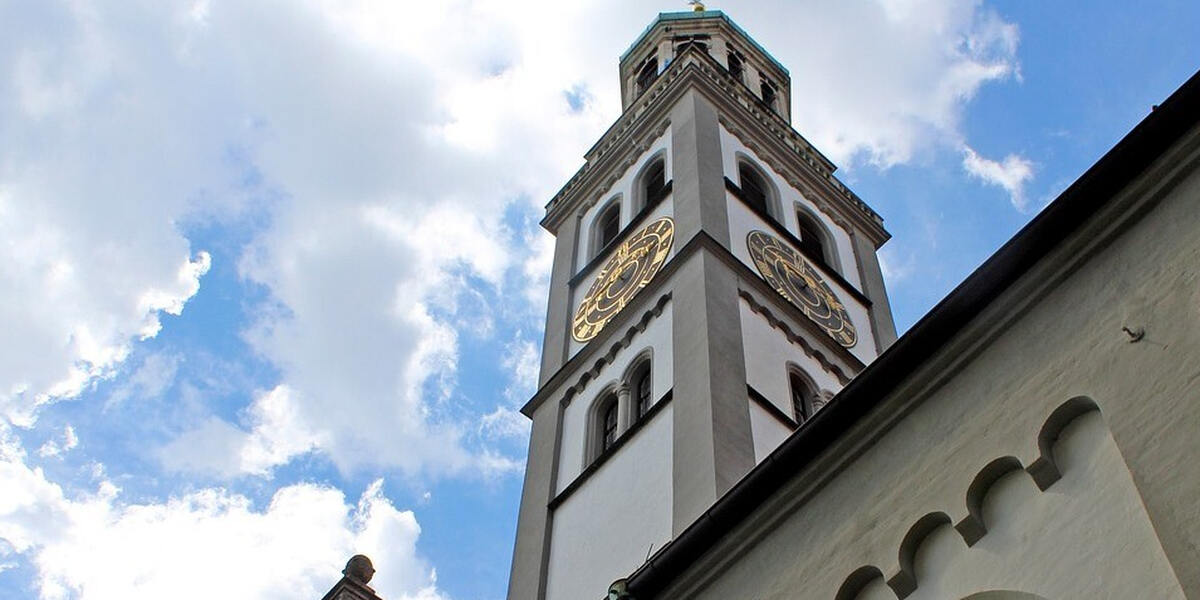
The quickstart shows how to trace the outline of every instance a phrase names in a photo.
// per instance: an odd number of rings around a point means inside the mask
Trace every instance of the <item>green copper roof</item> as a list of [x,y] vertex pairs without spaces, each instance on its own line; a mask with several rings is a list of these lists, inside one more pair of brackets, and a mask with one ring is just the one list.
[[733,29],[740,34],[751,44],[764,55],[777,67],[790,77],[790,72],[764,48],[760,45],[747,33],[720,10],[707,10],[703,11],[692,11],[660,13],[645,29],[619,59],[623,62],[633,50],[650,32],[655,26],[664,21],[679,21],[695,19],[716,18],[722,19]]

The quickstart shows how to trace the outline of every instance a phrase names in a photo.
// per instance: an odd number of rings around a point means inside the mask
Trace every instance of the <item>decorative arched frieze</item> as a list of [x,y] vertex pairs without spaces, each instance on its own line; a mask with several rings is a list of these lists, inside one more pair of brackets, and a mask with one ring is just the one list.
[[739,288],[738,295],[746,301],[752,312],[763,317],[771,327],[781,331],[789,342],[801,348],[806,356],[814,358],[821,366],[823,370],[836,377],[841,385],[845,385],[849,382],[850,378],[839,366],[830,361],[826,355],[797,333],[785,322],[778,318],[769,307],[760,302],[747,290]]
[[991,461],[978,473],[968,487],[965,500],[968,514],[954,526],[968,546],[972,546],[987,533],[987,529],[983,517],[983,502],[993,485],[1000,479],[1009,473],[1023,469],[1021,462],[1013,456],[1005,456]]
[[[954,527],[969,549],[988,533],[983,517],[983,504],[990,490],[1005,476],[1018,471],[1027,472],[1043,492],[1062,476],[1061,469],[1055,460],[1053,448],[1063,432],[1077,419],[1094,411],[1099,412],[1099,406],[1089,397],[1079,396],[1070,399],[1056,408],[1044,422],[1037,436],[1037,445],[1041,455],[1027,468],[1015,456],[1004,456],[989,461],[973,478],[967,489],[965,498],[967,515]],[[900,600],[912,594],[918,586],[915,569],[915,557],[922,543],[936,530],[945,525],[952,525],[952,520],[945,512],[935,511],[926,514],[911,525],[902,540],[897,554],[899,563],[895,573],[885,581]],[[840,587],[835,600],[851,599],[874,578],[868,576],[870,567],[863,567],[851,575]],[[1038,596],[1021,592],[991,591],[968,596],[965,600],[1046,600]]]
[[943,526],[953,524],[950,518],[946,513],[938,511],[929,513],[917,520],[905,535],[900,545],[898,554],[899,570],[891,577],[887,581],[888,586],[895,592],[899,600],[903,600],[917,588],[917,583],[915,569],[915,560],[916,554],[922,543],[937,529]]
[[[624,176],[665,132],[669,128],[671,123],[669,119],[665,119],[649,133],[645,135],[627,151],[621,156],[621,161],[616,168],[609,169],[610,176],[597,186],[597,189],[607,192]],[[580,205],[578,212],[581,215],[587,212],[605,194],[593,194],[591,198]],[[609,148],[603,149],[605,150],[592,157],[588,164],[604,155]]]
[[1069,400],[1056,408],[1042,426],[1037,438],[1039,457],[1026,469],[1043,492],[1061,478],[1061,471],[1054,457],[1053,447],[1064,429],[1077,418],[1092,411],[1100,411],[1098,406],[1091,398],[1079,396]]
[[883,579],[883,574],[877,567],[870,565],[865,565],[852,572],[844,581],[839,588],[833,600],[854,600],[865,587],[875,580]]
[[643,313],[639,319],[628,327],[621,336],[614,339],[611,345],[605,353],[597,357],[590,367],[582,372],[578,380],[564,390],[564,400],[568,405],[570,400],[586,389],[588,383],[596,377],[605,366],[612,363],[619,352],[630,345],[635,337],[644,332],[651,321],[661,315],[666,305],[671,300],[671,293],[669,292],[659,297],[657,301]]
[[[1037,436],[1037,443],[1040,455],[1029,467],[1024,467],[1019,459],[1013,456],[1004,456],[989,461],[973,478],[966,491],[966,515],[954,528],[962,537],[968,548],[973,546],[988,532],[983,517],[983,504],[990,490],[1004,477],[1015,472],[1026,471],[1038,484],[1039,490],[1044,491],[1061,477],[1062,473],[1052,450],[1064,431],[1077,419],[1100,409],[1091,398],[1080,396],[1072,398],[1055,408],[1043,424]],[[916,555],[922,544],[939,528],[953,522],[945,512],[935,511],[926,514],[911,525],[901,541],[897,555],[899,564],[895,574],[885,581],[900,600],[912,594],[918,586],[915,568]],[[838,588],[833,600],[854,600],[866,586],[883,576],[878,568],[868,565],[857,569],[848,576]],[[1006,590],[991,590],[973,593],[962,600],[1048,600],[1044,597],[1026,592]]]

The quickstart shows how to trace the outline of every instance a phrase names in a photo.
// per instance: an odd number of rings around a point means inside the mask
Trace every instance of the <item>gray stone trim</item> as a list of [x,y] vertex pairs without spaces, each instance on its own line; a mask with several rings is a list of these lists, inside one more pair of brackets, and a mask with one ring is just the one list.
[[547,507],[555,492],[561,436],[563,408],[557,403],[544,403],[533,415],[533,424],[522,492],[508,593],[508,598],[544,599],[552,526],[552,515]]
[[874,341],[877,349],[877,354],[881,354],[897,340],[897,334],[881,268],[874,244],[863,235],[851,230],[850,235],[863,292],[873,303],[868,309]]
[[673,211],[677,239],[688,240],[702,230],[727,248],[730,243],[728,208],[725,196],[720,136],[716,110],[699,94],[690,90],[674,106],[672,111]]
[[[554,232],[573,206],[584,199],[590,199],[605,188],[597,178],[603,173],[611,177],[619,159],[614,159],[612,153],[629,153],[635,139],[641,140],[646,149],[657,136],[647,137],[648,124],[666,118],[666,113],[688,89],[696,89],[712,102],[731,133],[737,131],[740,139],[757,143],[764,154],[770,152],[787,159],[779,163],[799,166],[798,170],[790,170],[807,182],[810,190],[825,189],[824,197],[844,199],[839,204],[845,204],[844,217],[877,239],[877,246],[890,237],[882,227],[882,219],[833,175],[834,168],[813,146],[776,114],[762,109],[746,87],[731,79],[720,64],[706,54],[690,52],[675,62],[661,75],[653,88],[641,96],[638,102],[623,114],[586,155],[587,162],[547,204],[547,213],[541,225]],[[641,153],[635,153],[628,160],[630,164]]]
[[549,286],[549,294],[540,371],[539,372],[539,386],[545,385],[564,363],[569,346],[568,335],[570,329],[571,309],[571,287],[568,283],[572,278],[577,257],[579,229],[581,223],[579,217],[567,221],[559,229],[556,236],[554,256]]
[[672,532],[677,535],[689,526],[753,467],[755,461],[746,390],[746,378],[737,293],[737,277],[701,243],[677,274],[674,288],[676,307],[673,320],[673,371],[676,401],[673,413]]

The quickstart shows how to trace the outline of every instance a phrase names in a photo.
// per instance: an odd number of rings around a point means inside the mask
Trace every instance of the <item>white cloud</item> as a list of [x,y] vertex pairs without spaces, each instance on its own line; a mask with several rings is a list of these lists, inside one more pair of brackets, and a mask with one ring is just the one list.
[[122,379],[110,395],[106,403],[106,408],[111,409],[132,398],[147,399],[157,399],[174,383],[180,364],[185,360],[181,355],[173,354],[156,353],[147,356],[132,374]]
[[917,266],[915,254],[909,253],[901,257],[893,245],[887,245],[878,253],[878,257],[882,273],[888,286],[895,286],[907,280],[915,271]]
[[244,415],[248,431],[214,417],[189,430],[160,450],[160,458],[167,468],[179,471],[199,471],[230,477],[244,474],[270,476],[272,468],[286,463],[294,457],[313,451],[322,445],[324,435],[300,416],[290,388],[282,385],[271,390],[259,393]]
[[536,390],[540,368],[540,348],[535,342],[524,338],[520,331],[515,339],[509,343],[501,363],[504,369],[510,373],[510,381],[505,390],[506,397],[517,406],[523,405]]
[[483,436],[490,439],[517,438],[523,438],[528,435],[531,427],[531,421],[517,410],[499,405],[493,412],[485,415],[481,419],[479,429]]
[[0,114],[5,115],[0,153],[0,264],[0,322],[5,323],[5,343],[0,345],[0,417],[25,426],[34,424],[38,405],[77,395],[96,378],[109,376],[129,352],[130,343],[158,332],[160,312],[178,314],[211,263],[207,253],[194,251],[173,225],[201,181],[220,181],[210,161],[198,160],[213,137],[201,134],[204,126],[165,108],[188,100],[169,82],[144,77],[146,38],[133,37],[120,46],[114,44],[100,15],[84,4],[71,8],[40,2],[33,5],[4,5],[0,16]]
[[908,162],[939,144],[957,147],[963,136],[959,125],[967,103],[984,84],[1020,76],[1015,54],[1020,33],[1015,25],[1004,21],[980,0],[878,0],[874,2],[832,2],[798,6],[784,2],[758,2],[753,10],[736,11],[732,16],[790,70],[793,80],[793,125],[831,159],[847,168],[863,161],[883,168]]
[[[250,213],[262,219],[238,266],[243,279],[264,289],[267,300],[254,308],[246,339],[281,375],[274,392],[257,396],[237,424],[208,419],[165,449],[164,462],[175,467],[259,474],[309,451],[325,452],[340,468],[395,467],[410,475],[493,471],[514,461],[465,442],[478,417],[446,405],[457,378],[461,326],[492,331],[496,319],[542,313],[551,251],[550,238],[540,232],[513,239],[503,220],[512,203],[531,202],[536,211],[581,162],[580,155],[618,115],[617,57],[654,14],[641,3],[486,2],[422,3],[323,0],[246,2],[181,0],[139,5],[40,2],[0,44],[0,111],[16,116],[0,147],[0,237],[15,241],[0,249],[0,286],[17,291],[0,302],[0,321],[18,323],[17,343],[0,346],[0,392],[8,418],[31,424],[38,402],[78,393],[92,380],[112,373],[137,338],[158,332],[157,312],[179,313],[211,261],[193,249],[177,227],[188,221],[228,223]],[[885,166],[908,161],[930,146],[964,143],[958,124],[966,103],[984,83],[1016,77],[1017,30],[979,2],[905,1],[804,6],[804,18],[782,18],[801,9],[788,2],[763,2],[731,14],[792,69],[796,125],[834,159]],[[529,305],[496,317],[456,318],[464,280],[493,287],[509,302]],[[513,395],[529,391],[537,361],[514,363]],[[589,101],[571,107],[567,92],[588,91]],[[505,290],[508,273],[526,277],[518,290]],[[207,456],[183,451],[192,442],[210,449]],[[267,423],[284,424],[268,436]]]
[[963,147],[963,168],[972,175],[989,184],[1001,187],[1009,194],[1010,201],[1016,209],[1023,212],[1027,211],[1027,202],[1024,191],[1025,184],[1033,177],[1033,163],[1027,159],[1010,153],[1001,162],[982,157],[969,147]]
[[60,457],[65,453],[77,447],[79,443],[78,438],[73,427],[69,424],[64,427],[60,440],[54,439],[47,440],[38,450],[38,455],[44,458]]
[[356,552],[371,556],[378,572],[371,585],[389,600],[435,600],[445,598],[438,590],[433,568],[415,550],[421,530],[412,511],[399,511],[382,493],[382,481],[375,481],[352,506],[340,490],[312,484],[297,484],[278,489],[265,507],[257,509],[248,498],[219,488],[200,489],[159,503],[123,503],[119,488],[103,480],[95,493],[70,498],[40,470],[26,465],[22,451],[9,434],[0,435],[0,489],[9,490],[0,497],[0,539],[7,541],[5,564],[16,558],[30,561],[37,571],[36,583],[41,599],[158,598],[200,599],[230,596],[249,599],[317,598],[336,582],[345,561]]

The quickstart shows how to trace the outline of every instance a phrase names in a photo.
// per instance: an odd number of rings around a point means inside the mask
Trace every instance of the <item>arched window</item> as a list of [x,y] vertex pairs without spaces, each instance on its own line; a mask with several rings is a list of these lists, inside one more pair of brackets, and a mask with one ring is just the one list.
[[777,109],[778,86],[773,82],[760,72],[760,89],[763,102],[774,111]]
[[661,156],[650,163],[644,171],[640,179],[640,201],[637,210],[656,204],[665,194],[666,189],[665,166],[665,160]]
[[799,250],[813,260],[823,265],[830,265],[830,255],[826,248],[827,242],[820,226],[813,217],[803,210],[797,210],[797,216],[800,244]]
[[805,377],[795,370],[789,370],[789,379],[793,416],[797,424],[802,424],[813,414],[813,401],[815,397],[815,390]]
[[650,360],[646,359],[634,369],[630,384],[635,419],[640,420],[649,410],[653,401],[652,391],[651,368]]
[[601,393],[592,406],[589,418],[587,451],[587,462],[594,461],[603,455],[615,445],[620,433],[620,412],[618,395],[614,387],[610,387]]
[[739,174],[740,186],[744,200],[752,207],[764,214],[773,216],[770,207],[769,187],[760,173],[756,169],[745,162],[739,162]]
[[600,454],[605,452],[615,444],[617,438],[618,426],[618,403],[614,400],[604,408],[602,413]]
[[596,256],[618,236],[620,229],[620,198],[615,198],[604,208],[600,212],[595,219],[593,227],[593,249],[591,255]]
[[744,65],[745,59],[740,53],[733,49],[729,49],[727,56],[728,71],[731,76],[740,82],[743,81]]
[[657,54],[651,54],[643,63],[638,72],[636,79],[637,96],[647,91],[658,75],[658,59]]

